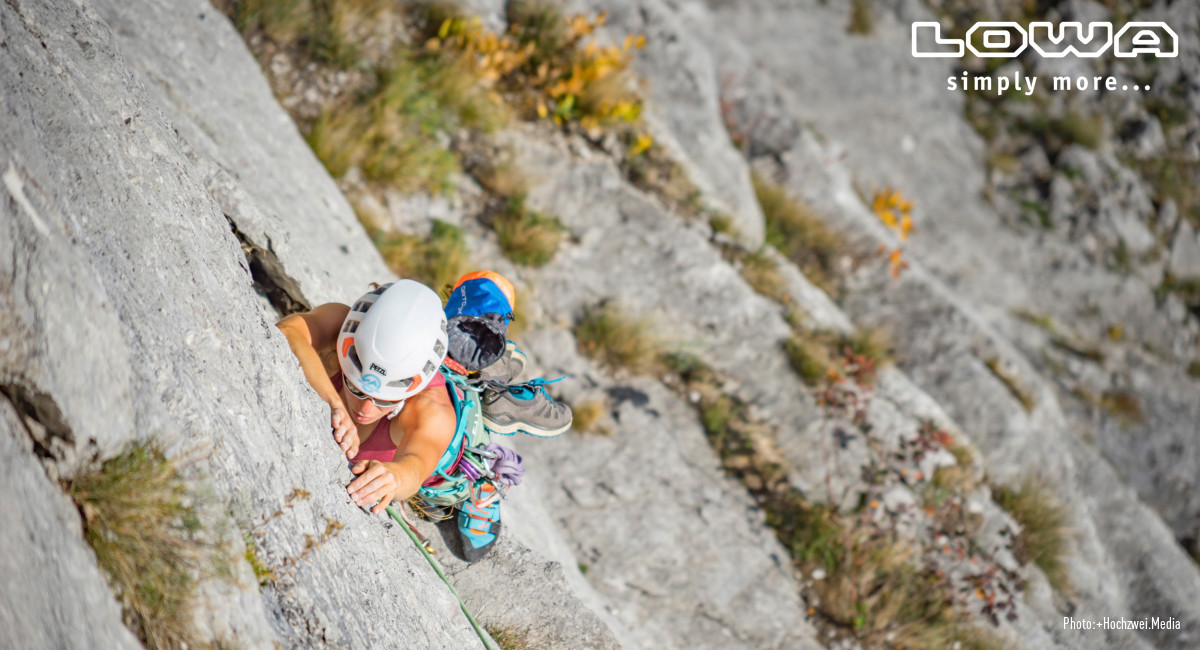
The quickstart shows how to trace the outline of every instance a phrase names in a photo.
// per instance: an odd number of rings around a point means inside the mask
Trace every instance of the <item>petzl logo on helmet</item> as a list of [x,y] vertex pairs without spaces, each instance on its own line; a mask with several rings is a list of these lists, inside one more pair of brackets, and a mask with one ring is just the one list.
[[1150,53],[1160,58],[1174,58],[1178,56],[1178,36],[1166,23],[1159,21],[1129,21],[1114,35],[1112,22],[1090,22],[1086,31],[1081,22],[1063,22],[1055,29],[1055,23],[1043,21],[1029,23],[1028,31],[1018,23],[1010,21],[985,21],[974,24],[963,39],[941,38],[941,23],[934,21],[912,22],[912,56],[919,58],[962,58],[968,48],[975,56],[983,58],[1012,58],[1018,56],[1030,45],[1043,57],[1060,58],[1069,54],[1089,58],[1098,57],[1112,47],[1115,57],[1128,58]]
[[383,368],[375,363],[370,363],[369,370],[377,372],[385,377],[387,375],[387,371]]
[[362,388],[365,393],[373,393],[377,391],[381,388],[381,382],[379,378],[371,374],[367,374],[362,379]]

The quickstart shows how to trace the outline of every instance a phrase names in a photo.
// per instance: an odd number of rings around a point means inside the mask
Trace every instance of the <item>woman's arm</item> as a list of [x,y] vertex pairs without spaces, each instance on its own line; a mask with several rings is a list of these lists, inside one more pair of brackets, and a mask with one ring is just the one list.
[[290,315],[279,321],[276,325],[285,336],[309,383],[331,410],[331,422],[335,439],[350,459],[357,454],[359,443],[357,429],[347,412],[341,398],[330,380],[331,368],[327,368],[321,354],[335,349],[339,331],[349,310],[348,306],[336,303],[330,303],[319,306],[308,312]]
[[401,413],[392,424],[390,430],[394,441],[398,437],[396,454],[392,462],[361,461],[351,469],[358,476],[346,489],[359,506],[380,502],[371,509],[373,513],[381,513],[392,500],[403,500],[415,495],[424,480],[433,473],[441,456],[453,438],[457,422],[453,407],[443,388],[410,399]]

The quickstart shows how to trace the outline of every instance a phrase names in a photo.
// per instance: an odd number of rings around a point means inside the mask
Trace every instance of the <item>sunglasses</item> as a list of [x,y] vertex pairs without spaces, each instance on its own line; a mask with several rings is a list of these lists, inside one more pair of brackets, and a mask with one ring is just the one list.
[[405,400],[379,400],[359,391],[351,382],[345,380],[345,385],[350,394],[356,398],[362,400],[368,400],[375,404],[378,408],[387,408],[394,407]]

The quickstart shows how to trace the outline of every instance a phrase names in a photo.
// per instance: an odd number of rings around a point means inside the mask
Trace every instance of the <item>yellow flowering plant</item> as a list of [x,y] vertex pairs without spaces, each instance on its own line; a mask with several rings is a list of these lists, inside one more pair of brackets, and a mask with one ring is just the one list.
[[557,124],[576,123],[591,131],[611,122],[635,122],[640,116],[641,102],[627,75],[634,52],[645,46],[645,36],[628,35],[620,45],[601,45],[594,41],[583,42],[605,24],[606,14],[602,12],[591,18],[583,15],[564,17],[550,6],[536,3],[513,3],[517,6],[509,10],[510,30],[502,35],[484,28],[478,17],[451,16],[443,19],[434,36],[425,41],[425,50],[432,52],[454,52],[466,60],[480,79],[525,108],[527,116],[552,120]]
[[[911,213],[913,206],[912,202],[904,198],[902,193],[889,187],[875,193],[872,203],[872,211],[881,222],[890,229],[896,232],[901,242],[905,242],[914,229]],[[897,247],[888,254],[890,275],[894,278],[898,277],[901,272],[909,266],[903,258],[902,247]],[[881,252],[887,252],[886,247],[881,246]]]

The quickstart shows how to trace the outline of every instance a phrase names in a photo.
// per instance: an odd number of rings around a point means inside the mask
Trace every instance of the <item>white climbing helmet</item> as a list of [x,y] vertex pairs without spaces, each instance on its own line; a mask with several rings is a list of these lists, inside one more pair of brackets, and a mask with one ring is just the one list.
[[412,280],[401,280],[380,287],[360,297],[353,305],[343,324],[337,343],[338,358],[344,379],[361,392],[382,401],[403,401],[426,387],[443,362],[447,349],[447,323],[440,298],[429,287]]

